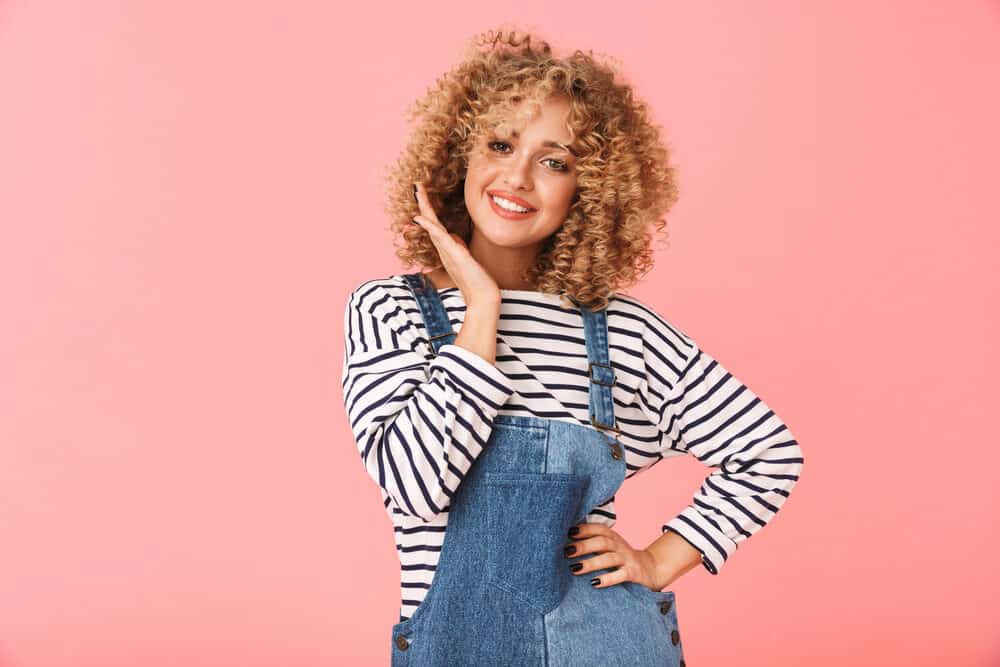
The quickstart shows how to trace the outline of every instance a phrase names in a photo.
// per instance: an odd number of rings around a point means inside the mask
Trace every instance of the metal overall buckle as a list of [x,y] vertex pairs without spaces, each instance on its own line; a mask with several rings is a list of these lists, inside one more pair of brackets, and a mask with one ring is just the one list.
[[428,342],[432,355],[437,356],[438,352],[432,342],[437,339],[455,335],[455,332],[448,332],[446,333],[440,334],[428,337]]
[[[617,383],[617,378],[612,369],[612,365],[594,361],[589,361],[588,366],[588,375],[591,382],[604,386],[612,387]],[[612,458],[619,461],[623,456],[623,451],[618,439],[621,430],[617,425],[616,417],[612,425],[603,424],[597,421],[592,415],[589,422],[597,428],[614,433],[613,441],[609,443]],[[607,368],[612,371],[612,378],[611,382],[604,382],[593,375],[593,366],[599,366]]]
[[[612,365],[594,361],[589,361],[588,366],[588,375],[590,380],[595,383],[604,386],[612,387],[616,384],[617,380],[616,376],[613,372]],[[612,371],[612,381],[609,383],[603,382],[598,378],[593,375],[593,366],[600,366],[605,367]]]

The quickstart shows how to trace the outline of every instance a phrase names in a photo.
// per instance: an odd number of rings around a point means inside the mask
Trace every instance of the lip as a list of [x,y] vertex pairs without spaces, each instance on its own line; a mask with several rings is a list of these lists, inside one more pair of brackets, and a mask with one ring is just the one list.
[[535,207],[530,203],[518,197],[507,191],[493,189],[486,191],[488,195],[495,195],[513,202],[522,207],[530,209],[531,212],[537,211],[537,207]]
[[488,195],[487,198],[492,209],[498,216],[511,220],[524,220],[533,216],[537,211],[537,209],[532,209],[525,213],[516,212],[507,210],[499,206],[494,200],[492,196]]

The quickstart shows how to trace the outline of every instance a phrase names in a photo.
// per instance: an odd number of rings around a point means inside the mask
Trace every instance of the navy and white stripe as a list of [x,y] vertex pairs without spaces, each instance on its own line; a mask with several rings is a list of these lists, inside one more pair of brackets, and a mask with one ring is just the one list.
[[[496,414],[522,414],[589,424],[587,358],[582,318],[573,305],[563,306],[559,296],[524,290],[502,290],[495,365],[458,345],[446,344],[433,356],[415,299],[399,275],[365,281],[352,292],[345,311],[344,401],[364,468],[377,483],[394,528],[401,568],[401,620],[408,619],[424,597],[433,579],[445,533],[450,499],[488,439]],[[716,575],[739,544],[765,525],[783,505],[800,474],[804,456],[782,420],[752,391],[678,328],[634,297],[618,293],[608,305],[609,355],[618,380],[612,391],[629,478],[666,458],[690,453],[712,469],[689,506],[660,528],[677,532],[702,553],[705,569]],[[456,333],[464,320],[465,306],[460,290],[447,287],[438,291]],[[587,522],[615,525],[614,497],[588,515]]]

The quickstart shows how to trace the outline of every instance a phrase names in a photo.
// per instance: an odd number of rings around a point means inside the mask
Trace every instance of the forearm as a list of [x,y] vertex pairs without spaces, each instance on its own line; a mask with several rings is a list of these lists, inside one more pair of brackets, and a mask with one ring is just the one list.
[[495,365],[496,355],[496,339],[499,317],[499,303],[491,302],[469,303],[466,311],[465,318],[455,339],[455,344],[476,354],[491,363]]
[[698,566],[701,562],[702,554],[678,534],[672,531],[666,531],[644,550],[653,564],[655,590],[662,590],[688,571]]

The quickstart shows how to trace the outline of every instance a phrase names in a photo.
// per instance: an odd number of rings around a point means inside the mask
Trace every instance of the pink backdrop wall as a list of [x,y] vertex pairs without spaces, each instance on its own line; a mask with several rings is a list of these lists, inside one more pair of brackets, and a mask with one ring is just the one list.
[[[453,62],[465,39],[504,20],[538,30],[559,50],[578,47],[615,55],[663,124],[679,169],[683,195],[671,218],[672,244],[635,293],[686,329],[769,402],[798,436],[809,464],[787,507],[734,556],[719,578],[697,568],[673,584],[690,665],[1000,665],[998,548],[997,313],[1000,9],[995,2],[536,3],[518,0],[493,9],[447,4],[365,2],[342,14],[329,3],[19,1],[0,4],[0,663],[1,667],[387,665],[399,590],[390,523],[356,453],[341,400],[342,318],[347,293],[363,280],[398,272],[381,209],[381,170],[403,144],[403,108]],[[707,471],[694,458],[675,460],[631,481],[619,498],[619,531],[643,547],[688,500]]]

